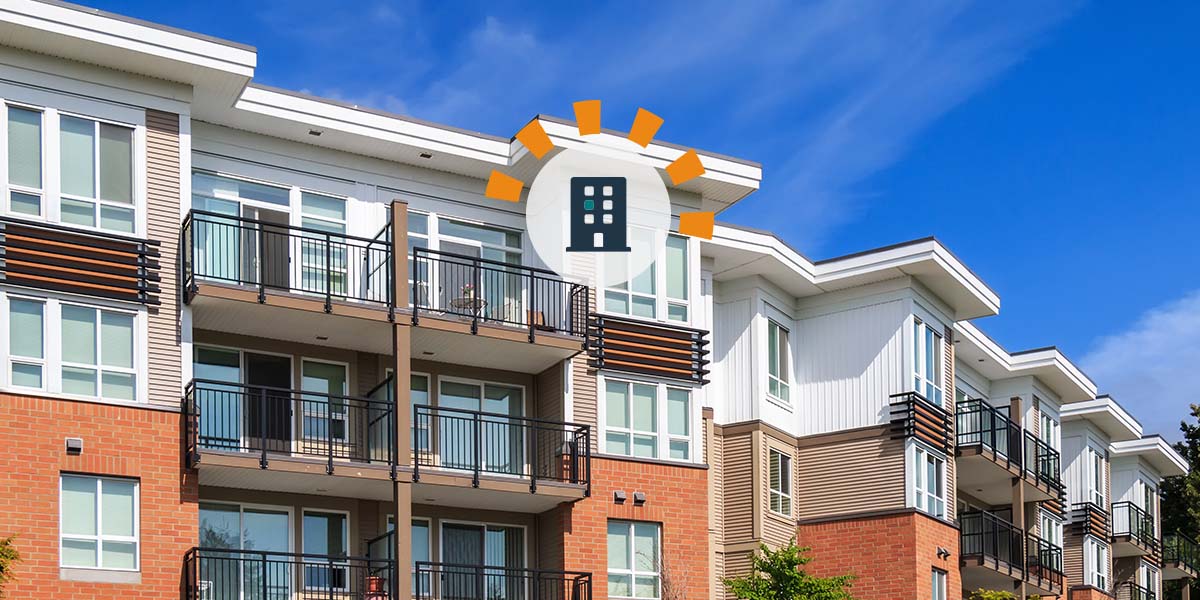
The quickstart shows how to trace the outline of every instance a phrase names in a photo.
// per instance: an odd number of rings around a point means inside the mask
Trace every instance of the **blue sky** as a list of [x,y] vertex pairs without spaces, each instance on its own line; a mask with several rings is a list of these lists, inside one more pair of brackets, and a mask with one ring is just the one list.
[[538,3],[446,3],[267,1],[257,3],[85,0],[91,6],[251,44],[260,50],[256,80],[508,137],[537,112],[569,116],[574,99],[601,98],[606,127],[625,128],[640,105],[666,118],[659,138],[759,161],[764,165],[763,189],[720,217],[727,221],[774,230],[811,258],[818,259],[929,235],[938,236],[1002,296],[1002,314],[979,324],[1010,351],[1055,344],[1148,426],[1173,437],[1189,402],[1200,402],[1200,170],[1200,78],[1196,78],[1200,39],[1193,31],[1200,9],[1195,3],[969,2],[870,3],[580,3],[548,8]]

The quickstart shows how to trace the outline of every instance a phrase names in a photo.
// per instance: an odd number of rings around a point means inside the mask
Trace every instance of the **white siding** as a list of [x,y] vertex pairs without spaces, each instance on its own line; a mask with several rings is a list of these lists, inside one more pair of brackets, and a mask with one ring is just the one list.
[[714,392],[707,396],[714,409],[714,417],[717,423],[736,423],[756,418],[753,371],[752,367],[753,343],[752,325],[753,321],[752,300],[748,298],[713,304],[713,350],[711,356],[714,374]]

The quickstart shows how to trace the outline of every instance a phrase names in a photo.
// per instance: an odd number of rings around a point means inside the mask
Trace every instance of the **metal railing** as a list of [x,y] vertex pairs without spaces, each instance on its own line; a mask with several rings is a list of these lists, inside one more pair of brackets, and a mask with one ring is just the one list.
[[584,485],[590,492],[590,426],[492,413],[414,404],[412,426],[413,480],[419,480],[422,469],[433,468],[472,473],[474,486],[478,486],[480,474],[510,476],[529,480],[531,492],[536,491],[537,481],[550,481]]
[[[332,474],[338,461],[349,461],[395,465],[396,453],[392,404],[385,401],[296,390],[197,379],[189,383],[185,390],[182,406],[187,432],[187,457],[190,467],[199,459],[199,450],[219,450],[260,454],[260,467],[268,468],[268,453],[318,457],[327,459],[327,472]],[[380,385],[385,389],[390,380]]]
[[1064,576],[1063,557],[1063,549],[1033,534],[1026,534],[1026,571],[1028,579],[1036,581],[1046,582],[1055,587],[1062,588]]
[[1194,539],[1182,534],[1165,535],[1163,540],[1164,548],[1163,558],[1165,563],[1177,563],[1192,571],[1200,572],[1200,546]]
[[441,600],[471,600],[484,599],[523,600],[592,600],[592,582],[590,573],[580,572],[541,570],[445,563],[417,562],[415,568],[413,598],[435,598]]
[[394,561],[355,557],[196,547],[187,551],[184,560],[183,600],[326,600],[333,598],[365,600],[394,600],[385,583],[393,578],[396,568]]
[[472,333],[476,333],[481,322],[525,328],[532,342],[539,331],[583,337],[587,331],[588,289],[585,285],[564,281],[551,271],[418,247],[412,250],[410,273],[412,284],[411,298],[414,324],[418,324],[421,311],[448,314],[471,319]]
[[1149,549],[1155,549],[1158,545],[1154,518],[1139,506],[1131,502],[1118,502],[1112,504],[1112,526],[1111,530],[1113,536],[1129,536],[1138,544]]
[[1032,431],[1024,430],[1023,464],[1025,472],[1029,474],[1055,491],[1062,491],[1064,487],[1061,477],[1061,464],[1060,453],[1045,442],[1034,435]]
[[1121,583],[1116,586],[1114,597],[1118,600],[1157,600],[1157,596],[1153,591],[1134,582],[1130,581]]
[[987,511],[973,511],[960,513],[959,520],[961,533],[960,540],[960,554],[965,557],[970,556],[978,556],[996,561],[1001,568],[1005,568],[1011,573],[1023,573],[1026,561],[1024,546],[1024,532],[1013,524]]
[[1021,428],[999,410],[982,399],[970,399],[958,404],[956,411],[957,446],[977,445],[994,453],[996,457],[1007,464],[1021,466]]
[[331,312],[333,300],[372,303],[394,308],[391,280],[393,269],[389,223],[372,239],[321,230],[197,210],[191,210],[184,220],[181,233],[183,284],[188,292],[184,297],[187,302],[196,289],[198,279],[257,287],[262,302],[268,289],[315,295],[324,298],[326,312]]
[[954,417],[941,406],[928,400],[918,392],[905,392],[889,395],[890,429],[894,438],[914,438],[947,452],[952,452],[954,447],[953,429]]

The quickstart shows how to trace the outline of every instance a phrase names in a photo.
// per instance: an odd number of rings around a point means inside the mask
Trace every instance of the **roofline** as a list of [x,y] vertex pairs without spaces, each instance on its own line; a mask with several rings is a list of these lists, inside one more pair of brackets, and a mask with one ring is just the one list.
[[[1108,394],[1099,394],[1093,400],[1064,405],[1059,415],[1064,419],[1070,417],[1087,419],[1089,415],[1099,411],[1110,412],[1121,425],[1125,426],[1139,438],[1144,436],[1142,423],[1133,415]],[[1127,418],[1131,423],[1124,422]]]
[[1119,455],[1138,455],[1148,452],[1157,452],[1185,474],[1190,471],[1189,464],[1162,435],[1156,433],[1141,436],[1140,439],[1111,443],[1113,453]]
[[227,46],[256,53],[257,49],[254,46],[209,35],[139,19],[123,15],[59,0],[33,0],[43,4],[50,5],[120,21],[127,23],[150,28],[195,39]]
[[[959,322],[962,327],[972,329],[996,347],[1002,353],[1009,358],[1042,352],[1051,351],[1055,353],[1056,358],[1060,358],[1075,371],[1085,379],[1093,394],[1097,387],[1093,379],[1056,346],[1048,346],[1011,352],[974,322],[968,320]],[[1009,359],[1009,366],[1019,366],[1014,364]]]
[[[697,154],[762,169],[762,164],[751,160],[734,157],[687,146],[655,139],[652,144],[682,151],[695,150]],[[577,122],[572,120],[543,113],[539,113],[529,120],[543,120],[569,126],[577,127]],[[600,132],[621,137],[627,136],[628,132],[619,131],[607,128],[601,128]],[[505,141],[512,141],[516,139],[515,135]]]

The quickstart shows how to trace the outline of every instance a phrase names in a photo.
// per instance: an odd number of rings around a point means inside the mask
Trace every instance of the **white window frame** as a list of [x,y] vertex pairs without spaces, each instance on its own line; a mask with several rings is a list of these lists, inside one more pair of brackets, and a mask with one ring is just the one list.
[[1044,410],[1039,410],[1039,439],[1054,449],[1061,452],[1061,424],[1054,418],[1055,417]]
[[[655,249],[654,268],[654,294],[633,291],[627,280],[625,289],[606,286],[599,287],[597,297],[597,311],[603,314],[627,317],[661,323],[688,326],[697,321],[697,316],[693,300],[698,297],[699,264],[697,255],[698,247],[695,241],[685,236],[663,231],[654,231],[653,245]],[[668,237],[680,237],[687,241],[686,259],[687,281],[687,299],[675,299],[667,297],[666,287],[667,271],[666,241]],[[634,296],[654,300],[655,311],[652,317],[634,315],[632,309]],[[609,292],[628,296],[628,313],[606,309],[606,297]],[[607,260],[618,256],[625,257],[627,268],[630,252],[614,254],[602,254],[596,261],[597,282],[605,282],[606,264]],[[682,321],[668,319],[668,305],[685,306],[688,319]]]
[[947,571],[934,567],[931,571],[931,600],[947,600]]
[[[135,478],[104,476],[70,473],[60,473],[58,490],[59,502],[59,564],[61,568],[132,572],[140,571],[140,554],[142,547],[140,540],[140,480]],[[68,477],[82,479],[96,479],[96,492],[95,517],[96,535],[68,534],[62,531],[62,525],[65,521],[65,505],[62,488],[63,480]],[[103,501],[103,484],[106,480],[134,484],[133,512],[133,536],[116,536],[103,534],[103,510],[101,505]],[[66,539],[96,542],[97,563],[95,567],[67,565],[63,562],[63,543]],[[134,568],[103,567],[103,543],[109,541],[135,544]]]
[[1137,576],[1139,585],[1153,593],[1156,598],[1161,597],[1160,582],[1160,570],[1156,567],[1144,561],[1140,561]]
[[[925,445],[911,440],[909,444],[907,466],[906,470],[909,494],[909,506],[936,518],[947,519],[949,514],[947,479],[947,458],[944,454]],[[925,479],[925,461],[930,458],[936,461],[940,465],[937,469],[942,496],[938,496]],[[940,504],[940,515],[936,511],[932,512],[928,509],[928,505],[931,500]]]
[[[944,359],[943,355],[945,342],[942,331],[925,321],[920,317],[914,315],[912,319],[913,327],[911,328],[912,342],[909,346],[909,351],[913,352],[912,361],[912,380],[913,390],[935,405],[943,406],[945,401],[944,383]],[[937,343],[933,355],[933,378],[931,381],[927,375],[928,337],[927,332],[932,332]],[[926,393],[931,387],[936,394]]]
[[[145,237],[146,233],[146,140],[145,111],[126,106],[22,86],[18,84],[0,83],[0,137],[3,141],[5,156],[0,162],[0,188],[4,196],[0,199],[0,214],[28,220],[39,220],[75,229],[135,237]],[[129,204],[113,201],[64,195],[61,190],[61,116],[69,116],[131,129],[131,200]],[[41,163],[42,189],[36,193],[41,197],[40,215],[36,216],[11,211],[11,192],[35,193],[31,188],[9,184],[7,152],[8,136],[8,106],[41,112]],[[85,200],[95,204],[96,225],[90,226],[62,222],[60,204],[63,197]],[[133,232],[122,232],[101,228],[99,219],[100,205],[109,205],[133,210]],[[96,164],[95,178],[99,178],[99,154],[94,157]]]
[[[28,358],[11,356],[8,331],[0,335],[0,389],[17,393],[36,391],[66,398],[123,404],[147,402],[148,396],[148,345],[147,315],[145,307],[105,301],[95,298],[81,298],[63,294],[0,287],[0,315],[6,322],[9,317],[10,298],[43,303],[43,387],[39,389],[17,386],[12,383],[11,362],[33,363]],[[93,396],[65,393],[62,387],[62,366],[77,366],[64,362],[62,356],[62,308],[63,304],[104,311],[127,314],[133,317],[133,369],[93,365],[77,365],[97,370],[97,394]],[[134,400],[104,398],[99,371],[107,371],[134,374]],[[98,320],[96,336],[98,345],[101,337]],[[97,354],[97,362],[102,360]]]
[[[790,330],[774,318],[767,317],[764,339],[767,346],[765,357],[767,379],[766,396],[769,401],[789,410],[792,408],[790,385],[792,370],[791,359],[792,361]],[[783,377],[777,377],[771,373],[771,352],[770,335],[772,327],[776,328],[779,334],[783,336],[782,348],[784,355],[777,357],[779,362],[776,368],[782,373]],[[771,382],[776,382],[783,392],[783,397],[771,393]]]
[[[343,533],[345,553],[344,559],[354,555],[351,546],[351,533],[353,525],[351,512],[345,510],[335,509],[302,507],[300,513],[301,550],[304,552],[306,541],[303,536],[304,530],[304,518],[308,513],[345,515],[345,529]],[[345,593],[349,591],[351,573],[348,560],[341,561],[322,561],[314,565],[310,564],[305,566],[310,568],[314,566],[327,568],[331,571],[336,568],[340,568],[345,573],[344,578],[347,587],[335,587],[309,586],[302,575],[299,588],[306,591],[311,590],[331,591],[335,593]]]
[[1104,590],[1108,590],[1110,560],[1108,547],[1104,542],[1088,535],[1084,540],[1084,583]]
[[[137,134],[135,126],[79,113],[60,111],[56,134],[61,137],[61,121],[63,117],[93,122],[93,182],[94,198],[70,194],[60,189],[59,204],[60,217],[59,222],[66,226],[103,231],[129,236],[137,234],[139,213],[137,209],[136,157],[137,149],[136,140]],[[130,130],[131,154],[131,202],[127,203],[101,198],[100,133],[102,123]],[[95,225],[91,227],[72,223],[61,222],[61,203],[63,199],[94,204],[93,213]],[[126,232],[105,229],[100,226],[103,206],[123,209],[132,211],[132,231]],[[59,164],[58,169],[61,183],[61,169]],[[61,151],[57,158],[61,161]],[[60,149],[56,143],[56,149]]]
[[41,369],[41,385],[37,387],[22,386],[12,383],[10,387],[14,389],[23,389],[33,391],[43,391],[48,388],[51,375],[48,357],[50,318],[47,299],[13,295],[0,299],[0,305],[3,309],[2,316],[5,323],[11,323],[11,300],[17,300],[39,304],[42,311],[42,341],[41,358],[36,358],[13,355],[11,351],[11,328],[4,332],[4,340],[0,342],[6,358],[4,365],[4,374],[0,376],[0,381],[13,382],[13,364],[36,365]]
[[[657,588],[658,594],[652,597],[634,596],[616,596],[610,592],[609,597],[613,598],[645,600],[654,600],[662,597],[663,578],[661,571],[661,563],[664,559],[662,552],[662,525],[658,523],[642,521],[634,521],[619,519],[610,519],[606,524],[606,539],[607,537],[607,527],[612,524],[624,525],[628,527],[628,540],[626,556],[630,569],[614,569],[606,563],[606,572],[610,577],[614,574],[630,577],[630,591],[636,591],[637,577],[654,577],[658,582]],[[637,568],[639,563],[634,549],[635,545],[634,525],[650,525],[656,529],[656,554],[660,563],[659,565],[653,565],[654,571],[649,571]]]
[[[598,422],[600,423],[598,444],[604,454],[670,462],[696,463],[699,459],[697,450],[698,446],[699,425],[698,388],[679,382],[649,379],[641,379],[614,374],[610,375],[602,374],[598,376],[599,415]],[[607,422],[607,386],[609,382],[626,384],[628,402],[632,403],[632,385],[637,384],[655,387],[655,410],[656,432],[633,430],[632,405],[628,413],[629,421],[627,429],[610,427]],[[607,451],[607,439],[609,431],[630,435],[630,448],[632,453],[632,436],[656,437],[656,455],[652,457],[641,457],[630,454],[615,454]],[[689,396],[688,417],[689,435],[685,437],[669,434],[667,395],[668,388],[686,391]],[[670,458],[670,443],[672,441],[688,441],[688,460]]]
[[1039,537],[1044,541],[1052,544],[1061,549],[1063,546],[1064,524],[1062,520],[1050,513],[1040,509],[1039,514]]
[[332,398],[325,397],[329,402],[324,413],[313,409],[313,402],[304,402],[300,412],[300,436],[294,435],[295,451],[307,436],[304,431],[305,419],[309,418],[322,419],[328,422],[327,427],[331,430],[333,421],[342,421],[343,435],[338,437],[329,436],[331,441],[336,444],[349,444],[351,440],[350,436],[352,428],[349,422],[349,403],[344,399],[350,395],[351,375],[350,363],[346,362],[314,358],[301,356],[299,371],[301,398],[306,393],[317,393],[303,391],[304,366],[308,363],[342,367],[345,377],[342,391],[333,395],[343,397],[343,406],[341,413],[335,413],[332,409]]
[[[775,448],[768,448],[768,508],[773,513],[785,517],[791,517],[793,506],[792,496],[793,484],[793,470],[792,455]],[[778,487],[772,477],[773,472],[778,472],[780,479]],[[778,459],[779,467],[775,468],[773,464]],[[775,508],[778,499],[779,511]]]
[[[432,581],[431,577],[427,577],[426,583],[422,586],[422,591],[426,591],[429,593],[424,596],[416,596],[416,588],[417,572],[416,565],[417,562],[432,562],[434,558],[433,554],[434,546],[433,542],[434,534],[433,519],[429,517],[419,517],[415,516],[410,518],[410,559],[412,563],[410,572],[413,597],[428,597],[432,596]],[[412,535],[413,529],[413,524],[418,521],[423,522],[426,534],[426,546],[429,550],[429,557],[423,561],[417,561],[415,557],[411,553],[411,545],[416,536]],[[394,531],[395,527],[394,519],[394,515],[390,514],[387,516],[388,522],[388,531]]]
[[1087,488],[1087,501],[1092,503],[1106,511],[1110,510],[1106,489],[1106,478],[1107,474],[1105,453],[1088,444],[1084,449],[1084,457],[1086,470],[1085,481]]
[[[46,135],[47,117],[45,108],[16,102],[9,101],[4,104],[3,121],[4,134],[3,139],[5,158],[3,167],[4,173],[4,179],[2,183],[6,186],[3,199],[0,203],[0,212],[27,219],[45,219],[48,212],[46,188],[47,168],[47,153]],[[32,188],[27,186],[11,183],[8,162],[9,143],[8,134],[9,108],[16,108],[39,113],[40,171],[41,180],[38,188]],[[35,215],[13,211],[11,207],[12,196],[14,192],[37,196],[39,200],[39,213]]]

